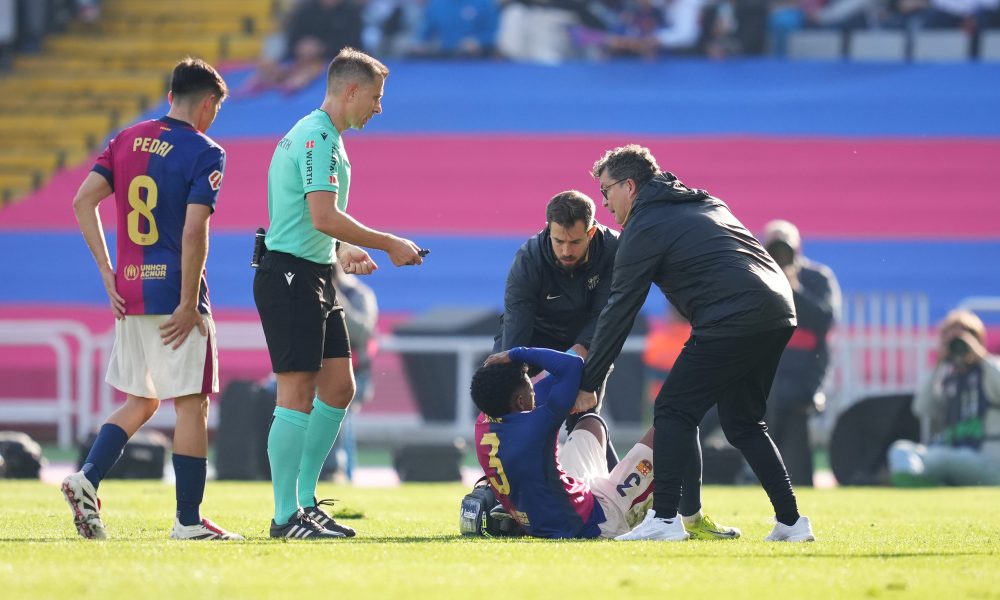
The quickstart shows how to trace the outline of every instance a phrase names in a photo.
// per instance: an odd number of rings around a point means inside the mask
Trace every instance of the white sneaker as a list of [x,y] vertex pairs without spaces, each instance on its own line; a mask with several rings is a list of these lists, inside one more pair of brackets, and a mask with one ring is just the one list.
[[185,540],[244,540],[245,538],[238,534],[229,532],[218,526],[207,518],[203,518],[199,524],[193,525],[183,525],[176,519],[172,530],[170,534],[170,539]]
[[67,476],[61,484],[61,490],[73,513],[74,523],[79,534],[83,537],[89,539],[106,539],[106,532],[100,517],[100,501],[97,496],[95,488],[81,471]]
[[772,531],[765,539],[765,541],[776,542],[804,542],[815,541],[815,537],[808,517],[804,516],[800,516],[798,520],[791,526],[776,522]]
[[649,508],[643,521],[629,532],[615,537],[615,540],[622,541],[645,540],[668,541],[683,541],[689,539],[690,535],[685,529],[680,514],[671,519],[657,518],[654,510]]

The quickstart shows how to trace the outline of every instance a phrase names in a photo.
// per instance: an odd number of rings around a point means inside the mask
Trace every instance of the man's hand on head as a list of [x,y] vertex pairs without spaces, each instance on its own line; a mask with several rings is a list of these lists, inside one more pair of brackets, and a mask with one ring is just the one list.
[[571,414],[577,414],[586,412],[597,406],[598,402],[596,392],[580,390],[577,397],[574,407],[570,411]]
[[493,354],[487,357],[482,366],[488,366],[496,364],[501,364],[508,363],[512,362],[509,356],[509,351],[505,351],[499,353]]

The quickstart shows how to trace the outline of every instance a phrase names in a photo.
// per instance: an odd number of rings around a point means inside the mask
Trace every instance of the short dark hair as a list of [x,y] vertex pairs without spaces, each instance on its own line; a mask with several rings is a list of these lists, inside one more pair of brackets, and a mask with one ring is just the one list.
[[217,70],[202,59],[191,57],[187,57],[179,62],[174,68],[170,85],[170,90],[174,97],[185,99],[211,93],[216,95],[221,100],[228,96],[228,88],[224,80]]
[[593,200],[578,190],[568,190],[555,195],[549,202],[546,209],[546,220],[548,224],[555,223],[568,229],[574,226],[576,222],[582,221],[587,230],[594,224],[595,206]]
[[500,363],[481,367],[474,373],[470,388],[472,398],[477,407],[488,416],[498,418],[510,413],[513,398],[519,387],[526,384],[524,376],[527,371],[527,365],[518,361],[508,363]]
[[640,188],[661,172],[656,160],[648,148],[633,144],[607,151],[592,167],[591,174],[595,179],[599,179],[602,173],[606,171],[608,176],[613,180],[633,179]]
[[334,85],[342,81],[351,81],[364,80],[367,84],[373,81],[378,77],[387,78],[389,74],[389,69],[377,59],[363,52],[350,47],[344,47],[331,62],[328,68],[327,79],[327,90],[332,89]]

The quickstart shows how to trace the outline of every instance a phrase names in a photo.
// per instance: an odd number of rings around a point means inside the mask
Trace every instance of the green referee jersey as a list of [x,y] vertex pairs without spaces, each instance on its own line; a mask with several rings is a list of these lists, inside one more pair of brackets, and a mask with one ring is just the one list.
[[268,173],[268,206],[270,223],[265,240],[268,249],[287,253],[319,264],[332,264],[335,259],[335,239],[314,228],[305,194],[315,191],[337,192],[337,206],[342,212],[347,208],[351,168],[340,134],[324,111],[317,109],[301,119],[278,143],[272,158]]

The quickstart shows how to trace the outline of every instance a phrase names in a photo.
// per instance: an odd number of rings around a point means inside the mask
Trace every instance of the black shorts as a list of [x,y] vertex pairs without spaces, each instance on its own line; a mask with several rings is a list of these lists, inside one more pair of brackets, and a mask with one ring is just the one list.
[[253,288],[254,298],[261,320],[272,365],[273,372],[318,371],[326,358],[350,358],[351,354],[345,318],[333,286],[334,266],[314,263],[283,252],[267,251],[256,271]]

